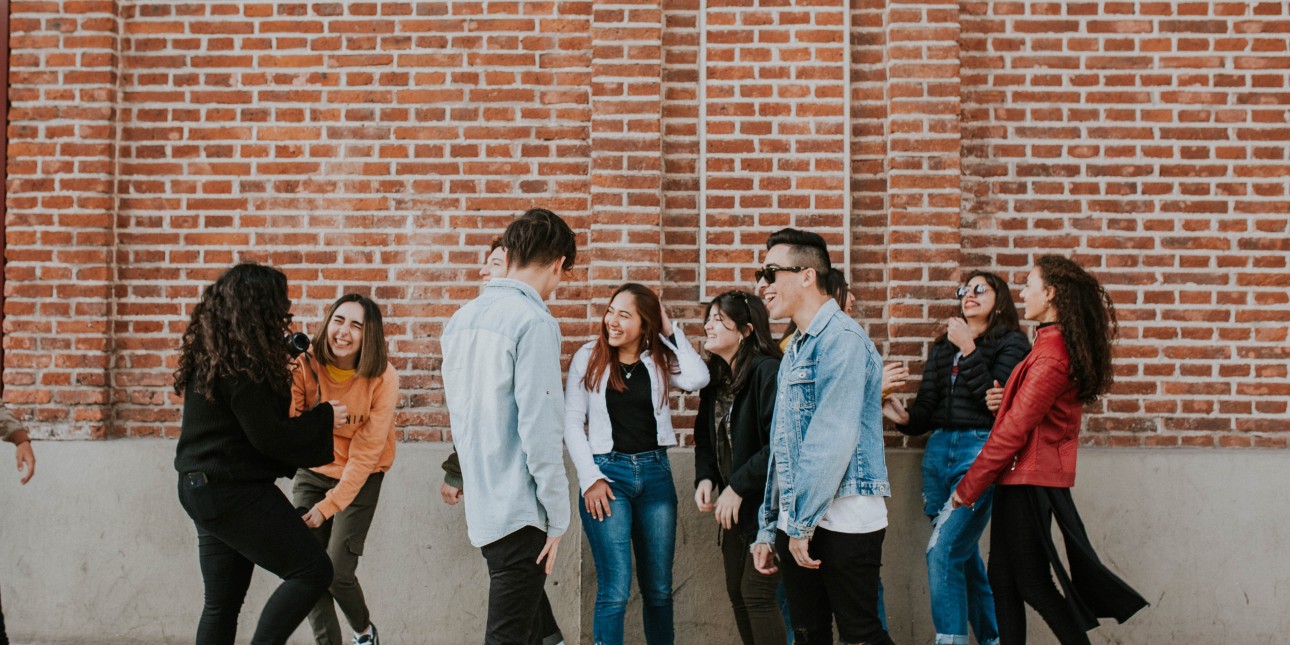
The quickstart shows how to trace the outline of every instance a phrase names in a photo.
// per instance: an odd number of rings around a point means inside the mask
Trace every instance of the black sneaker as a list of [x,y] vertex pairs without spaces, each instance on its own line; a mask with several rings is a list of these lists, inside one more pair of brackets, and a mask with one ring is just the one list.
[[373,623],[371,626],[370,634],[362,635],[356,635],[353,639],[353,645],[379,645],[378,630]]

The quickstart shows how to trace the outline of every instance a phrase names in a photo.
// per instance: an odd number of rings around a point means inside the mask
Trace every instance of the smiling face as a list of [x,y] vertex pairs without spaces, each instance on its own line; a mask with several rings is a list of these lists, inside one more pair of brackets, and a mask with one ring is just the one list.
[[[975,321],[985,324],[989,319],[990,313],[994,310],[996,303],[996,294],[985,277],[977,275],[967,282],[968,292],[960,301],[962,313],[967,321]],[[977,293],[979,289],[982,293]]]
[[341,369],[355,369],[363,342],[364,309],[358,302],[345,302],[336,308],[327,326],[326,336],[329,348],[336,361],[335,366]]
[[622,292],[613,298],[608,307],[603,320],[607,336],[607,343],[612,347],[626,349],[630,352],[639,350],[642,333],[642,323],[637,307],[636,298],[630,293]]
[[738,330],[736,322],[727,318],[720,307],[714,303],[704,325],[706,337],[704,349],[710,353],[721,357],[729,364],[731,359],[737,351],[746,333],[742,333]]
[[[803,293],[807,287],[803,284],[807,271],[781,271],[776,273],[774,283],[769,283],[764,279],[758,282],[758,287],[765,301],[771,319],[782,319],[791,317],[803,301]],[[763,264],[763,268],[786,267],[795,266],[790,245],[780,244],[768,249]]]
[[479,275],[484,282],[486,282],[495,277],[503,277],[506,275],[507,265],[505,250],[499,246],[491,251],[485,260],[479,271]]
[[1029,320],[1036,321],[1042,323],[1056,321],[1056,312],[1051,303],[1053,295],[1053,289],[1045,284],[1038,268],[1034,268],[1028,275],[1026,285],[1021,294],[1024,304],[1024,317]]

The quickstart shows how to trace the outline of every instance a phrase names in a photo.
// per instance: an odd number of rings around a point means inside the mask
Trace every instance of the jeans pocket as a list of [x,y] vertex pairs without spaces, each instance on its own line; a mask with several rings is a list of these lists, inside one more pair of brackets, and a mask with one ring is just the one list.
[[191,518],[198,521],[207,521],[215,519],[220,513],[220,506],[216,498],[215,490],[209,482],[197,482],[189,480],[181,480],[179,497],[182,505]]

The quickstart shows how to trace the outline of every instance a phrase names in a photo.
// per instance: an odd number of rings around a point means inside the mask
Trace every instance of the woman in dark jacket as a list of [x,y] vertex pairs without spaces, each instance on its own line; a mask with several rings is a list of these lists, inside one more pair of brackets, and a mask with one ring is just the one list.
[[[1111,344],[1116,331],[1115,311],[1108,295],[1095,278],[1067,258],[1044,255],[1029,274],[1023,294],[1026,318],[1040,323],[1033,350],[1017,368],[1006,385],[993,432],[970,469],[957,486],[952,498],[953,506],[979,506],[990,485],[995,485],[989,575],[994,590],[1001,643],[1008,645],[1025,643],[1027,630],[1024,603],[1033,606],[1063,644],[1088,644],[1087,631],[1096,626],[1098,617],[1111,617],[1123,622],[1146,605],[1145,600],[1101,563],[1088,539],[1069,491],[1074,482],[1083,404],[1093,402],[1110,388],[1113,376]],[[1065,571],[1051,537],[1051,523],[1055,516],[1064,535],[1070,571]],[[1052,581],[1054,571],[1067,594],[1064,599]]]
[[293,475],[297,468],[328,465],[333,459],[332,433],[346,421],[347,409],[337,402],[323,403],[290,419],[292,358],[285,337],[291,317],[286,276],[273,268],[245,263],[230,269],[204,291],[185,332],[174,387],[184,400],[181,427],[174,464],[179,474],[179,500],[196,525],[200,564],[205,587],[205,602],[196,637],[197,645],[230,645],[234,642],[238,616],[255,565],[282,576],[283,582],[265,605],[251,643],[261,645],[285,643],[332,581],[332,567],[328,556],[274,480]]
[[780,582],[780,574],[763,575],[754,569],[750,549],[758,528],[757,514],[767,479],[769,438],[781,352],[770,334],[767,310],[759,297],[742,291],[729,291],[715,298],[705,313],[706,350],[709,354],[710,384],[702,390],[695,428],[696,487],[695,502],[701,512],[713,512],[721,529],[720,537],[727,587],[743,645],[781,645],[786,642],[786,629],[775,595]]
[[888,399],[883,411],[905,434],[918,435],[930,432],[922,467],[924,511],[934,522],[926,553],[932,616],[938,644],[967,645],[969,627],[975,632],[978,644],[991,645],[999,640],[993,598],[978,544],[990,517],[990,495],[988,490],[974,508],[951,509],[949,496],[988,438],[995,418],[985,405],[986,391],[995,383],[1004,383],[1031,347],[1020,328],[1016,308],[1005,281],[992,273],[975,271],[957,291],[962,315],[948,321],[946,334],[935,340],[930,348],[917,398],[907,412],[897,399]]

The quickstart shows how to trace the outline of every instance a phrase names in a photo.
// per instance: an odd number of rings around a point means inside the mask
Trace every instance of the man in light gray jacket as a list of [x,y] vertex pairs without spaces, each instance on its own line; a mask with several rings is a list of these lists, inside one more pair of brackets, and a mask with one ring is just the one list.
[[504,278],[493,278],[480,295],[453,314],[442,336],[444,392],[465,489],[471,491],[464,499],[469,539],[482,551],[491,574],[485,645],[524,645],[530,641],[533,619],[544,594],[545,577],[553,570],[560,540],[570,520],[569,491],[563,456],[564,403],[560,361],[561,337],[558,324],[544,303],[574,262],[577,243],[566,222],[546,209],[531,209],[508,226],[502,240],[510,261]]
[[[25,485],[34,474],[35,458],[27,431],[7,408],[0,407],[0,440],[12,443],[16,446],[16,454],[17,468],[21,476],[20,482]],[[6,634],[3,613],[0,611],[0,645],[8,645],[9,641]]]

